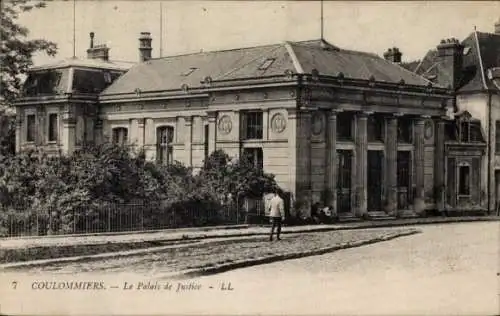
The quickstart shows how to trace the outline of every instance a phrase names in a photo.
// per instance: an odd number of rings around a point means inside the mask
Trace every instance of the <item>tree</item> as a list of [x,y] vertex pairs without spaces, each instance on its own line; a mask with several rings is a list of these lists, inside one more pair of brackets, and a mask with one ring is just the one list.
[[18,96],[21,89],[22,81],[22,76],[33,63],[32,59],[34,54],[38,52],[42,52],[46,53],[50,56],[54,56],[57,51],[57,47],[55,43],[41,39],[28,39],[29,30],[16,22],[21,12],[28,12],[35,8],[42,8],[46,6],[46,1],[14,0],[9,1],[2,1],[0,13],[0,28],[1,46],[0,63],[2,66],[0,69],[0,90],[2,102],[10,105],[14,99]]
[[0,155],[4,155],[13,154],[15,150],[15,116],[9,113],[9,108],[14,100],[18,97],[21,90],[22,80],[29,67],[33,64],[33,55],[38,52],[43,52],[51,56],[56,55],[57,47],[55,43],[41,39],[28,39],[29,30],[16,22],[21,12],[28,12],[35,8],[42,8],[46,6],[46,1],[14,0],[9,0],[0,2],[0,35],[1,41],[0,66]]

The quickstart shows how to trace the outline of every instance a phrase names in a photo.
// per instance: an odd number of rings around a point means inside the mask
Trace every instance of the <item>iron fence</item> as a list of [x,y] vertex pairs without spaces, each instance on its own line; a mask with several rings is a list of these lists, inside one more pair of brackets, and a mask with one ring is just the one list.
[[72,234],[87,234],[117,232],[139,231],[202,226],[244,224],[247,218],[245,208],[239,208],[235,205],[227,205],[216,208],[193,207],[187,208],[174,207],[166,208],[159,203],[130,203],[126,204],[109,204],[91,208],[76,207],[69,210],[53,209],[42,212],[37,212],[19,208],[0,213],[0,236],[14,237],[19,236],[34,236]]

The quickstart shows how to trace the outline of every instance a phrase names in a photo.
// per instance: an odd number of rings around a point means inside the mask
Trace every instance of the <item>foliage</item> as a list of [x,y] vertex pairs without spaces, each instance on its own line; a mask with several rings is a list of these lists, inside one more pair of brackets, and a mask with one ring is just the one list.
[[261,197],[264,193],[268,192],[274,188],[278,188],[273,175],[264,172],[262,168],[256,168],[251,162],[248,156],[244,156],[238,160],[231,160],[229,156],[222,150],[217,150],[207,158],[201,171],[199,177],[203,179],[211,190],[213,195],[220,197],[226,197],[229,195],[234,199],[242,197]]
[[2,2],[2,7],[0,11],[1,52],[0,57],[0,63],[2,66],[0,69],[1,77],[0,75],[1,98],[5,103],[9,104],[18,96],[22,82],[21,77],[33,63],[32,58],[35,53],[39,52],[43,52],[53,57],[56,53],[57,47],[55,43],[42,39],[28,39],[29,30],[16,22],[21,12],[28,12],[35,8],[42,8],[46,6],[46,1],[12,0]]
[[[227,211],[228,205],[235,205],[236,197],[258,196],[276,185],[273,175],[266,174],[260,168],[254,168],[245,158],[239,161],[231,162],[228,155],[221,151],[214,152],[205,162],[200,174],[194,175],[192,168],[187,167],[178,162],[168,165],[163,165],[147,161],[143,152],[135,153],[128,148],[111,144],[84,147],[70,156],[51,156],[34,151],[21,153],[15,156],[0,156],[0,227],[7,225],[6,213],[20,223],[28,221],[32,225],[31,229],[43,234],[84,232],[88,224],[103,230],[115,228],[108,225],[113,221],[117,221],[120,213],[126,205],[139,205],[143,213],[141,219],[143,227],[164,222],[166,226],[194,226],[221,223],[221,212]],[[223,200],[230,193],[233,199]]]

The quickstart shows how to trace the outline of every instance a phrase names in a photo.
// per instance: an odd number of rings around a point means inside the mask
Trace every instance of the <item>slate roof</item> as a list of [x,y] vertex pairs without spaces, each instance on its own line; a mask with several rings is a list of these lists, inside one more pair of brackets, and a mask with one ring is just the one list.
[[[486,73],[488,69],[500,66],[500,35],[496,34],[479,32],[473,32],[460,43],[464,46],[463,67],[458,89],[459,92],[483,90],[486,87],[492,90],[496,88],[492,81],[487,78]],[[440,61],[437,55],[437,50],[430,50],[423,59],[419,66],[415,69],[415,73],[423,76],[429,79],[433,79],[433,77],[439,77],[446,82],[451,82],[451,74],[444,69],[444,67],[439,67]]]
[[90,59],[84,60],[71,58],[44,65],[30,68],[23,85],[23,96],[32,97],[42,95],[53,95],[67,93],[97,94],[101,92],[128,69],[133,65],[130,63],[95,60]]
[[[378,81],[393,83],[398,83],[403,79],[406,84],[425,86],[430,83],[426,79],[394,63],[388,61],[374,54],[341,49],[323,40],[311,40],[313,41],[290,42],[246,48],[197,53],[153,59],[143,63],[137,64],[100,94],[106,95],[132,93],[138,88],[142,92],[155,91],[178,90],[185,84],[192,88],[201,87],[205,77],[210,76],[212,81],[223,80],[230,80],[284,75],[287,70],[296,73],[311,73],[312,68],[318,70],[320,75],[336,76],[342,72],[345,78],[368,80],[373,76]],[[267,63],[268,67],[261,67]]]

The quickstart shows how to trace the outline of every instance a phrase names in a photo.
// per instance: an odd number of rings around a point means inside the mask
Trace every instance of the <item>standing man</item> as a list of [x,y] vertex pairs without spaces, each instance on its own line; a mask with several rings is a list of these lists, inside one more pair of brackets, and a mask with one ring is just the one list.
[[273,193],[274,195],[269,202],[268,206],[270,219],[272,224],[270,235],[270,241],[272,241],[275,228],[277,227],[277,240],[281,240],[280,236],[281,232],[281,228],[282,222],[285,218],[284,202],[282,198],[278,194],[278,190],[274,188]]

